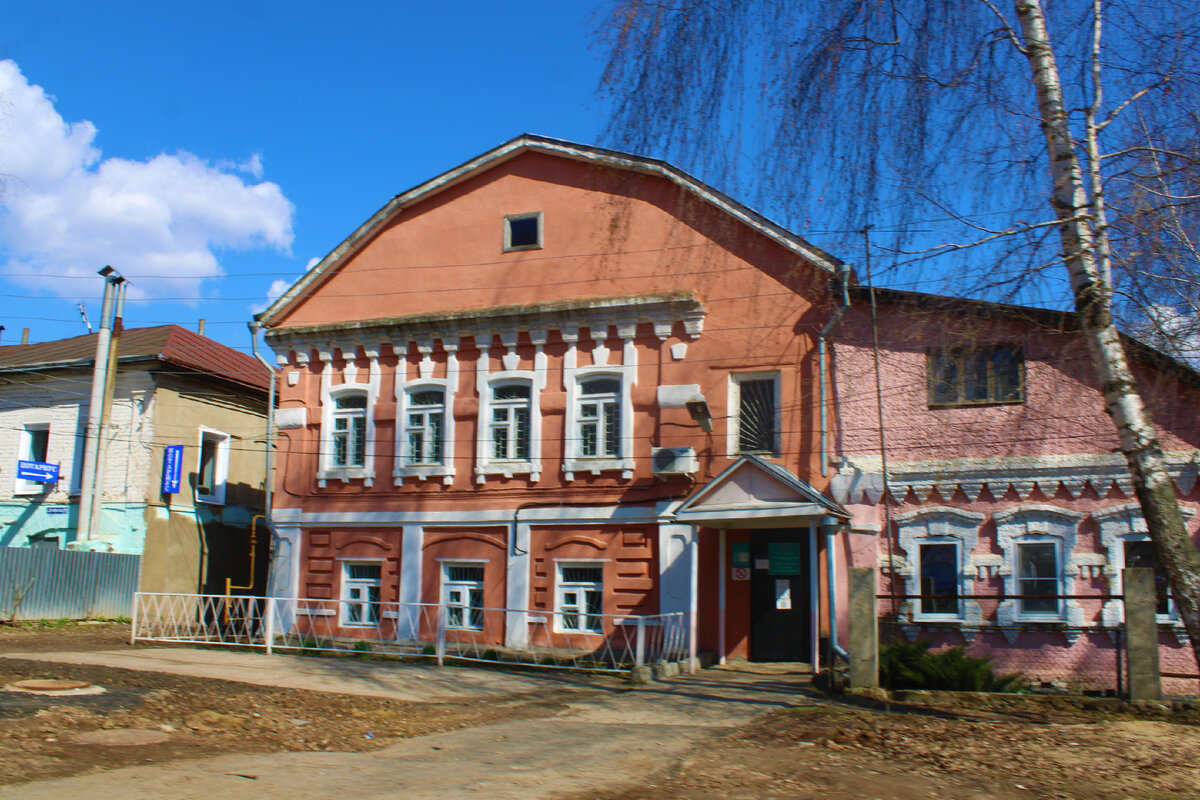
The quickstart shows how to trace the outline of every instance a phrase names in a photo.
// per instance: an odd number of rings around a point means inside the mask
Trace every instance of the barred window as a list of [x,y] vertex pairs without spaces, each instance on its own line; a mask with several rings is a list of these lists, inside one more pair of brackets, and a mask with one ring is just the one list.
[[603,581],[603,569],[601,565],[559,563],[558,568],[558,583],[556,596],[557,628],[565,632],[599,633],[603,631],[602,603]]

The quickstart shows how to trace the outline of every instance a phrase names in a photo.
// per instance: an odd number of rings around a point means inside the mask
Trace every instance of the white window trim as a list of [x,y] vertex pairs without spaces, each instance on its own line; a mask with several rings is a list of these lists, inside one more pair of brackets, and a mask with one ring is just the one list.
[[[554,621],[553,628],[554,632],[559,633],[600,636],[604,634],[604,574],[603,563],[609,560],[601,558],[565,558],[554,560]],[[600,620],[600,630],[581,629],[568,629],[562,624],[563,613],[562,594],[564,590],[571,587],[564,587],[562,577],[562,569],[576,566],[593,567],[601,567],[601,579],[599,587],[601,601]],[[582,623],[587,615],[586,610],[578,612]],[[596,584],[571,584],[582,588]]]
[[[1105,570],[1110,592],[1115,595],[1123,595],[1123,571],[1125,567],[1125,541],[1150,541],[1147,525],[1137,502],[1094,511],[1091,516],[1099,524],[1101,544],[1107,552]],[[1124,623],[1124,603],[1119,600],[1111,600],[1105,603],[1101,616],[1102,622],[1106,627],[1116,627]],[[1169,624],[1175,627],[1176,636],[1182,644],[1186,642],[1186,632],[1179,617],[1173,599],[1169,604],[1169,615],[1156,615],[1156,620],[1161,624]],[[1194,515],[1193,510],[1181,504],[1181,511],[1186,521]]]
[[[455,457],[456,428],[454,414],[455,401],[459,383],[460,368],[457,356],[459,342],[441,340],[441,345],[446,354],[446,377],[439,379],[432,377],[435,366],[432,356],[433,342],[416,342],[416,348],[422,359],[416,366],[416,375],[409,376],[408,343],[394,342],[393,348],[398,358],[395,376],[394,395],[397,405],[393,473],[394,486],[401,486],[405,478],[424,480],[440,478],[445,485],[451,485],[456,474]],[[442,439],[443,447],[443,463],[439,465],[425,464],[408,464],[407,459],[407,437],[406,432],[408,397],[410,392],[439,389],[443,392],[444,406]]]
[[[540,396],[546,385],[547,359],[543,350],[545,334],[530,334],[535,347],[534,370],[518,370],[519,357],[516,351],[516,335],[507,336],[503,344],[506,352],[502,357],[504,369],[494,373],[490,371],[491,337],[477,336],[477,346],[480,352],[476,373],[476,389],[479,395],[478,428],[476,439],[476,461],[474,470],[476,483],[483,484],[489,475],[501,475],[507,479],[517,475],[528,475],[531,483],[540,480],[542,469],[542,418]],[[530,385],[530,460],[497,460],[492,458],[490,427],[492,390],[496,385],[522,383]]]
[[[24,422],[18,430],[18,439],[17,460],[30,460],[31,432],[36,431],[45,431],[47,435],[47,450],[45,463],[54,463],[50,461],[52,451],[51,442],[51,425],[47,422]],[[57,484],[26,480],[16,477],[14,484],[13,494],[20,496],[32,496],[48,494],[56,489]],[[60,479],[62,478],[60,462]]]
[[[1014,596],[1019,594],[1017,547],[1018,543],[1051,541],[1057,543],[1059,594],[1076,594],[1076,579],[1078,568],[1075,558],[1078,526],[1084,514],[1060,507],[1040,504],[1029,504],[1016,507],[994,515],[997,531],[997,542],[1003,554],[1003,562],[1000,572],[1004,586],[1004,594]],[[997,609],[996,618],[999,625],[1006,628],[1025,622],[1042,622],[1063,623],[1075,629],[1084,626],[1084,611],[1078,600],[1062,600],[1057,614],[1023,614],[1020,599],[1003,600]],[[1003,631],[1010,641],[1015,641],[1018,631],[1010,629]],[[1067,641],[1073,641],[1079,634],[1074,631],[1067,631]]]
[[[543,212],[538,211],[505,215],[503,223],[502,238],[502,252],[517,252],[531,250],[542,249],[544,241],[544,217]],[[511,242],[511,234],[510,221],[530,219],[536,217],[538,224],[538,236],[536,244],[513,246]]]
[[[633,430],[634,418],[632,395],[637,379],[637,354],[634,338],[637,326],[618,326],[618,336],[622,339],[621,364],[611,365],[607,363],[612,351],[607,346],[607,324],[599,338],[595,338],[591,354],[593,365],[579,367],[578,331],[562,332],[568,347],[563,359],[563,387],[567,395],[564,432],[563,469],[565,480],[574,481],[576,472],[598,475],[603,472],[621,470],[623,480],[632,479],[635,467]],[[616,457],[584,457],[579,454],[579,407],[582,397],[580,387],[585,381],[597,377],[610,377],[619,379],[621,383],[619,449]]]
[[[231,436],[219,430],[201,426],[199,430],[196,471],[195,502],[216,505],[223,505],[225,501],[228,476],[228,466]],[[200,473],[204,442],[207,440],[216,442],[216,460],[214,467],[213,492],[209,494],[201,494],[200,489]]]
[[[377,347],[366,347],[365,351],[369,362],[367,382],[358,382],[359,370],[356,361],[356,348],[344,348],[343,353],[346,364],[342,371],[344,380],[341,384],[333,385],[333,349],[318,350],[323,366],[321,377],[321,401],[322,417],[318,474],[318,485],[324,489],[329,479],[340,480],[345,483],[355,479],[363,479],[365,486],[372,487],[375,476],[375,409],[379,394],[380,372]],[[360,467],[339,467],[334,465],[333,427],[332,420],[337,396],[352,392],[361,392],[366,394],[366,411],[364,465]]]
[[[907,595],[920,595],[920,545],[926,543],[957,543],[959,558],[959,595],[971,595],[978,566],[973,557],[978,546],[979,529],[986,519],[986,515],[946,506],[937,506],[897,515],[895,519],[898,529],[899,546],[906,554],[905,565],[896,571],[905,577]],[[928,614],[921,611],[921,604],[918,600],[909,601],[901,608],[901,613],[911,613],[912,621],[944,621],[960,622],[968,626],[979,626],[984,616],[978,602],[970,599],[960,599],[958,615]]]
[[[770,458],[779,456],[783,448],[782,405],[782,380],[780,371],[756,371],[748,372],[730,373],[729,378],[727,400],[727,453],[731,458],[747,452]],[[769,453],[754,451],[744,451],[740,449],[741,396],[740,387],[743,382],[765,380],[774,380],[774,419],[776,442],[776,451]]]
[[[342,559],[337,559],[341,565],[341,582],[339,594],[339,626],[347,628],[372,629],[378,628],[383,618],[383,604],[381,599],[378,603],[379,607],[378,619],[373,622],[368,621],[358,622],[349,620],[349,610],[351,603],[370,605],[369,595],[367,601],[353,601],[349,596],[349,588],[354,585],[370,587],[377,584],[381,598],[384,573],[384,559]],[[377,583],[361,579],[350,579],[349,574],[349,567],[354,565],[375,566],[379,567],[379,578]]]
[[441,565],[440,585],[439,598],[441,605],[447,609],[446,624],[446,630],[482,631],[484,627],[483,621],[478,627],[469,624],[469,612],[471,608],[468,595],[467,605],[461,606],[464,610],[463,625],[452,625],[449,621],[449,611],[450,605],[448,593],[452,587],[476,587],[474,582],[454,581],[449,580],[449,570],[454,567],[477,567],[483,569],[485,578],[480,580],[477,585],[480,592],[480,604],[479,609],[482,615],[486,608],[483,602],[486,576],[487,559],[438,559]]

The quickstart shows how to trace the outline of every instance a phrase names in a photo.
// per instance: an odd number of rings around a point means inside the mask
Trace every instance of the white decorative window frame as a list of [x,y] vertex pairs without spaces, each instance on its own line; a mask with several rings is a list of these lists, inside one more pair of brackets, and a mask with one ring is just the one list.
[[[1000,570],[1006,596],[1019,595],[1017,547],[1019,543],[1053,542],[1057,545],[1059,594],[1076,595],[1076,579],[1080,563],[1075,552],[1078,533],[1078,526],[1085,514],[1060,507],[1041,504],[1026,504],[993,515],[996,526],[997,543],[1003,554],[1003,564]],[[1059,623],[1075,629],[1084,626],[1084,611],[1079,602],[1071,599],[1062,600],[1058,614],[1022,614],[1018,598],[1001,601],[996,613],[997,622],[1010,642],[1014,641],[1019,632],[1012,627],[1027,623]],[[1078,637],[1078,631],[1067,630],[1065,634],[1070,643]]]
[[[564,558],[554,560],[554,615],[553,632],[558,633],[590,635],[599,636],[604,635],[604,564],[612,559],[606,558]],[[601,571],[601,578],[599,582],[600,604],[600,631],[585,628],[569,629],[564,627],[562,621],[563,611],[562,592],[573,587],[595,586],[595,583],[586,584],[576,583],[564,588],[562,574],[563,569],[576,566],[585,567],[598,567]],[[585,608],[580,614],[582,626],[582,618],[588,616]]]
[[[540,480],[542,469],[542,419],[540,397],[546,385],[547,358],[544,352],[546,337],[545,332],[530,332],[530,339],[535,349],[533,370],[519,370],[520,356],[517,350],[518,332],[507,332],[500,335],[504,353],[501,357],[503,369],[497,372],[491,372],[490,357],[492,342],[490,336],[476,336],[476,344],[480,353],[476,373],[476,386],[479,397],[478,432],[476,439],[476,462],[474,470],[476,483],[483,484],[489,475],[501,475],[507,479],[517,475],[528,475],[531,483]],[[492,446],[490,431],[492,388],[504,384],[526,384],[530,386],[530,460],[498,460],[491,458]]]
[[[45,431],[47,438],[47,450],[44,463],[50,463],[51,443],[51,427],[49,422],[32,421],[22,423],[18,430],[18,460],[38,460],[32,459],[31,448],[31,433],[35,431]],[[27,480],[17,477],[14,482],[13,495],[18,496],[30,496],[46,494],[56,489],[56,484]]]
[[[324,488],[329,480],[341,480],[344,484],[354,479],[362,479],[367,487],[372,486],[375,478],[375,411],[380,387],[379,346],[365,346],[364,352],[369,362],[366,382],[359,381],[360,370],[357,364],[357,348],[339,348],[345,363],[342,372],[343,383],[333,385],[333,372],[334,348],[318,349],[318,355],[323,365],[320,391],[322,415],[318,476],[318,485]],[[332,418],[337,396],[352,392],[366,393],[366,412],[364,462],[362,467],[338,467],[333,464],[334,447]]]
[[[979,530],[987,515],[944,506],[936,506],[896,515],[894,519],[897,525],[899,546],[906,554],[902,562],[897,558],[896,573],[904,577],[907,595],[920,595],[920,545],[930,543],[957,543],[959,555],[959,596],[974,594],[973,583],[981,570],[991,569],[988,564],[979,562],[975,552],[978,548]],[[920,611],[921,605],[917,600],[905,601],[900,610],[902,615],[909,615],[914,622],[957,622],[976,627],[982,624],[983,616],[978,602],[964,598],[959,600],[959,613],[954,615],[925,613]],[[973,631],[963,634],[973,637]]]
[[[1110,592],[1115,595],[1123,595],[1123,570],[1125,566],[1125,542],[1150,541],[1148,529],[1139,504],[1132,503],[1094,511],[1091,515],[1100,528],[1100,540],[1107,553],[1105,566]],[[1105,603],[1101,613],[1102,623],[1107,627],[1117,627],[1124,623],[1124,602],[1119,600],[1111,600]],[[1179,618],[1175,604],[1171,601],[1167,615],[1155,614],[1159,624],[1171,625],[1180,643],[1186,643],[1187,635]],[[1190,519],[1194,512],[1190,509],[1180,506],[1185,519]]]
[[[731,373],[729,377],[727,399],[727,452],[731,458],[745,452],[768,457],[778,457],[783,449],[782,409],[782,383],[781,372],[776,370]],[[740,447],[741,417],[741,383],[771,379],[774,383],[773,410],[774,414],[775,448],[773,452],[755,451],[743,451]]]
[[[609,325],[597,326],[589,329],[594,343],[591,351],[592,365],[579,367],[578,330],[565,330],[560,332],[568,347],[563,359],[563,387],[567,395],[564,433],[563,472],[566,481],[574,481],[576,472],[597,475],[607,471],[621,471],[623,480],[632,479],[634,470],[633,408],[632,395],[637,376],[636,323],[616,324],[617,334],[622,343],[620,364],[608,364],[612,350],[605,345],[609,338]],[[612,377],[620,380],[620,414],[619,453],[614,457],[584,457],[579,454],[579,406],[581,399],[580,386],[584,381],[597,377]]]
[[[433,341],[416,342],[416,350],[421,357],[414,376],[409,377],[408,346],[407,342],[394,342],[392,346],[398,358],[395,376],[394,394],[397,405],[395,433],[393,479],[394,485],[401,486],[406,476],[426,480],[440,477],[445,485],[451,485],[456,474],[455,457],[456,427],[454,417],[454,406],[459,382],[458,341],[441,339],[440,343],[446,355],[446,378],[432,378],[435,366],[432,356],[434,345]],[[444,400],[443,429],[443,463],[439,465],[427,464],[408,464],[407,459],[407,440],[406,429],[409,395],[415,391],[442,389]]]
[[[231,439],[230,435],[218,430],[201,426],[199,431],[195,493],[195,502],[222,506],[225,502],[230,445]],[[204,495],[200,491],[200,479],[204,445],[207,440],[216,444],[215,462],[213,472],[213,492]]]

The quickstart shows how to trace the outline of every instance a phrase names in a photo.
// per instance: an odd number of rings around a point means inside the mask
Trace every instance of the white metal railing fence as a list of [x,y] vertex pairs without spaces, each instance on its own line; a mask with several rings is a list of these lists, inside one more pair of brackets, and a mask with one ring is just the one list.
[[357,653],[436,659],[439,665],[451,660],[529,665],[548,668],[622,671],[662,661],[681,661],[691,657],[689,616],[683,612],[654,615],[614,615],[421,603],[365,602],[325,599],[155,593],[134,594],[131,640],[258,648],[267,651]]

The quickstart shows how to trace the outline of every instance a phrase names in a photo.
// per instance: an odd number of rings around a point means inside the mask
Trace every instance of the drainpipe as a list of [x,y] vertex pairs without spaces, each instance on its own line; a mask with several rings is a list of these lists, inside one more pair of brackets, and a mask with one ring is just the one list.
[[109,352],[110,320],[116,287],[125,280],[110,265],[98,271],[105,279],[103,302],[95,355],[81,476],[80,499],[77,517],[76,543],[90,540],[92,509],[96,486],[96,463],[99,440],[104,388],[107,376]]
[[[276,369],[259,353],[258,344],[259,323],[255,320],[248,323],[252,341],[252,355],[268,370],[269,384],[265,449],[265,467],[266,471],[264,505],[264,519],[270,536],[272,554],[275,549],[275,539],[272,518],[274,443],[274,412],[276,385]],[[254,577],[252,573],[250,581],[253,585]],[[251,556],[253,565],[253,553]]]
[[851,266],[843,263],[838,266],[838,279],[841,285],[842,295],[841,304],[818,334],[819,372],[820,457],[822,476],[828,475],[827,415],[826,406],[826,355],[827,349],[826,338],[839,321],[850,304],[848,288]]
[[831,516],[825,516],[820,519],[819,527],[825,535],[825,540],[828,598],[828,611],[830,634],[829,642],[831,653],[844,659],[849,662],[849,653],[838,644],[836,601],[837,591],[836,572],[836,563],[834,547],[834,540],[839,522],[838,518]]

